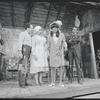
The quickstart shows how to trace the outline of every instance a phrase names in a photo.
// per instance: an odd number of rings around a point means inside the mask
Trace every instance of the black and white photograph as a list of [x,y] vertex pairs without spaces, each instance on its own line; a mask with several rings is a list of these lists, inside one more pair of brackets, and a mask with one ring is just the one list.
[[62,99],[66,98],[77,99],[92,98],[90,99],[96,98],[100,98],[100,39],[100,1],[94,0],[93,1],[89,0],[78,1],[72,0],[30,0],[1,0],[0,3],[0,98],[6,98],[14,99],[19,98],[23,99],[29,98],[33,99],[44,98],[51,98],[55,99],[58,98]]

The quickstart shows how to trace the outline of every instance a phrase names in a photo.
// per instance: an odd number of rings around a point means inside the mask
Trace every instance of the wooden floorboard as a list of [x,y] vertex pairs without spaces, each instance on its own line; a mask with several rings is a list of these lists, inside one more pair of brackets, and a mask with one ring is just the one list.
[[40,86],[36,86],[34,81],[35,80],[31,79],[27,81],[31,84],[33,85],[31,86],[27,86],[29,87],[23,88],[19,87],[18,83],[19,82],[14,80],[4,81],[0,81],[0,98],[57,98],[72,97],[85,94],[96,92],[100,92],[100,79],[84,79],[84,84],[82,85],[78,84],[77,81],[75,81],[71,84],[68,85],[66,80],[65,82],[64,80],[65,87],[62,87],[58,85],[59,82],[57,81],[56,85],[52,87],[47,86],[51,83],[48,83],[46,80],[45,83]]

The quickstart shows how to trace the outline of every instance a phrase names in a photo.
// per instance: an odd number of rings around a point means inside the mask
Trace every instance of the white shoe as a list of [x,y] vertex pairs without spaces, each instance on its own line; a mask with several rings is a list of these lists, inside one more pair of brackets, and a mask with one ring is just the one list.
[[53,83],[48,86],[54,86],[56,84],[54,83]]
[[63,87],[64,87],[64,84],[63,83],[59,83],[60,86]]

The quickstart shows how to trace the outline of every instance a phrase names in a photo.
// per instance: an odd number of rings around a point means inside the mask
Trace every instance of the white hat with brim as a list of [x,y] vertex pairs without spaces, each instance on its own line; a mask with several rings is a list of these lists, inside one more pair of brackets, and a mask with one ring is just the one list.
[[49,27],[51,29],[53,28],[51,27],[56,27],[61,28],[62,24],[63,23],[59,20],[52,22]]
[[62,22],[59,20],[58,21],[57,19],[56,24],[58,24],[60,28],[62,26]]

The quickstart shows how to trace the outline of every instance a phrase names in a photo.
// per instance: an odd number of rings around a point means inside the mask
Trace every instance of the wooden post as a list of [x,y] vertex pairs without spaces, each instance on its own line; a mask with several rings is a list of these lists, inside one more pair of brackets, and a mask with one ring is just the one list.
[[97,79],[98,77],[96,64],[95,54],[94,45],[92,33],[89,33],[89,37],[91,49],[91,66],[93,74],[93,78]]

